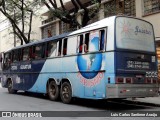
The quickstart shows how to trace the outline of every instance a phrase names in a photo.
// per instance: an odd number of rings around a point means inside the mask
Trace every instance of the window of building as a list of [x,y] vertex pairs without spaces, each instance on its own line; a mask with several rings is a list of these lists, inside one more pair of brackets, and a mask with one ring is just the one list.
[[56,23],[53,23],[53,24],[46,26],[42,28],[42,38],[46,38],[51,37],[56,35]]
[[46,53],[46,57],[52,57],[56,56],[57,48],[57,42],[53,41],[49,41],[51,42],[47,42],[47,48]]
[[112,0],[110,1],[105,3],[104,6],[104,16],[107,17],[116,15],[120,15],[123,14],[121,15],[135,16],[136,13],[135,8],[135,0],[122,0],[124,1],[120,0]]
[[146,15],[157,12],[158,11],[160,11],[160,0],[143,0],[144,2],[144,15]]
[[[98,13],[89,21],[88,21],[87,25],[88,25],[95,22],[99,20],[99,13]],[[94,12],[94,8],[90,8],[92,9],[89,9],[89,14],[93,14],[91,13]]]
[[42,20],[42,25],[49,23],[57,19],[56,18],[55,16],[53,17],[51,17],[43,21]]
[[66,23],[65,23],[62,21],[60,21],[59,24],[59,33],[61,34],[71,31],[70,29],[70,25]]
[[62,21],[60,21],[59,24],[59,34],[61,34],[73,31],[77,29],[78,28],[73,27],[69,24],[65,23]]
[[124,0],[124,14],[130,16],[136,16],[135,4],[135,0]]
[[112,0],[104,4],[104,16],[107,17],[111,16],[116,15],[116,8],[115,10],[116,6],[116,0]]

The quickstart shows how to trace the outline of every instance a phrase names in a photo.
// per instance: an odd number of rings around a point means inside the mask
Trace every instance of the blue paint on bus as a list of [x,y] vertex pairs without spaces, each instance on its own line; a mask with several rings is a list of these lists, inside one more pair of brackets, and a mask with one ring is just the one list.
[[[151,97],[156,96],[157,92],[156,82],[157,80],[157,70],[156,59],[154,35],[153,29],[151,24],[145,21],[136,18],[128,17],[118,17],[114,16],[97,22],[87,26],[79,30],[69,33],[58,36],[45,39],[41,41],[22,46],[16,47],[9,51],[5,52],[3,73],[2,82],[3,87],[7,87],[7,81],[12,79],[13,85],[13,89],[18,90],[31,91],[29,92],[48,93],[48,85],[50,80],[54,80],[60,92],[62,87],[63,83],[67,82],[70,84],[72,92],[72,97],[96,99],[121,98],[138,97]],[[13,51],[17,51],[23,51],[18,53],[23,56],[26,60],[19,58],[19,61],[14,62],[12,57],[12,64],[8,59],[10,55],[14,56]],[[38,57],[42,57],[40,59],[35,57],[29,56],[31,58],[27,59],[25,58],[23,49],[28,48],[28,51],[32,51],[35,55],[37,50]],[[83,49],[83,53],[79,52],[79,48],[82,43],[88,43],[84,42],[88,37],[88,33],[90,33],[87,52]],[[138,26],[142,27],[145,26],[148,31],[150,31],[150,34],[144,34],[140,31],[136,35],[134,30]],[[83,42],[78,38],[81,34]],[[51,52],[50,56],[48,56],[48,50],[52,51]],[[147,42],[142,39],[146,38]],[[129,24],[131,20],[133,24]],[[145,46],[141,44],[145,42]],[[66,54],[62,54],[65,52],[62,50],[65,50]],[[49,45],[54,45],[49,48]],[[72,43],[74,45],[69,45]]]

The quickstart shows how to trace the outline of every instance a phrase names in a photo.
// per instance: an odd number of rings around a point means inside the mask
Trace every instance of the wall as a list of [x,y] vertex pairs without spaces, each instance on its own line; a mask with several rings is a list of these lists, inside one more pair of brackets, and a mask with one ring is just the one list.
[[143,16],[143,11],[144,7],[143,9],[144,4],[143,6],[143,0],[136,0],[136,17],[141,18],[150,22],[153,24],[155,35],[155,37],[160,37],[160,21],[159,23],[160,17],[160,12],[158,13],[152,14],[147,16]]

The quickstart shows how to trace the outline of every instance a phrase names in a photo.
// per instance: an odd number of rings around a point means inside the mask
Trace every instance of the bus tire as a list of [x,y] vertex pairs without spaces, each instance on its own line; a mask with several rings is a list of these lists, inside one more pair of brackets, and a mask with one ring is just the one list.
[[13,89],[13,84],[11,80],[10,79],[7,83],[8,91],[10,94],[13,94],[18,93],[16,92],[18,91]]
[[50,100],[54,101],[58,100],[59,96],[59,88],[55,81],[51,81],[50,83],[49,81],[48,88],[48,95],[50,99]]
[[63,103],[67,104],[71,103],[72,99],[72,92],[71,85],[67,82],[63,82],[65,83],[62,83],[60,92],[60,96]]

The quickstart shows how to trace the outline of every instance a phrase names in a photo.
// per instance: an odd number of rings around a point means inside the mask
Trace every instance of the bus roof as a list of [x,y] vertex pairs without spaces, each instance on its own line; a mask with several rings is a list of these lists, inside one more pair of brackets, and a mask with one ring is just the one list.
[[[51,40],[55,40],[66,37],[71,36],[77,34],[83,33],[88,31],[97,29],[112,25],[114,25],[115,19],[117,17],[126,17],[126,16],[110,16],[112,17],[108,17],[103,19],[91,24],[84,27],[78,30],[71,32],[65,33],[60,35],[47,38],[43,39],[42,40],[30,43],[16,47],[10,50],[7,51],[15,50],[16,49],[25,47],[40,43],[46,42]],[[128,17],[130,16],[127,16],[127,18]]]
[[[16,49],[25,47],[34,45],[40,43],[47,42],[48,41],[55,40],[66,37],[68,35],[69,35],[70,32],[66,33],[60,35],[47,38],[45,38],[39,41],[29,43],[24,45],[18,46],[12,49],[11,50],[15,50]],[[10,51],[10,50],[9,50],[9,51]]]
[[96,22],[95,22],[80,29],[75,31],[70,34],[71,35],[77,34],[85,32],[92,30],[98,29],[101,28],[112,25],[114,24],[115,18],[118,16],[113,16],[111,17],[105,18]]

